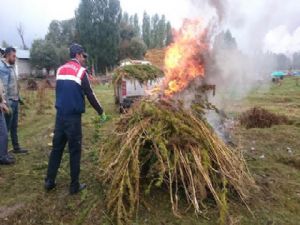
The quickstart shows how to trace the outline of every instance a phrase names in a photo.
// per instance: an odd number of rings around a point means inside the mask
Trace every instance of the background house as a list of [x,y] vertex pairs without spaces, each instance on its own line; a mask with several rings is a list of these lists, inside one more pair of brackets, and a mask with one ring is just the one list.
[[26,77],[30,76],[32,72],[32,67],[30,61],[30,52],[29,50],[25,50],[17,49],[17,53],[16,72],[18,75],[18,76],[23,78]]

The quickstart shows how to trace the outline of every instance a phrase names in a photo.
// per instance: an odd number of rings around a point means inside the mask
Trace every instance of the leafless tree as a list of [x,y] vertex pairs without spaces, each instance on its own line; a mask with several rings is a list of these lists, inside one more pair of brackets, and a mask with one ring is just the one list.
[[24,28],[22,24],[23,23],[19,23],[19,25],[17,27],[17,31],[22,41],[22,45],[23,49],[28,49],[28,48],[25,42],[24,35],[25,31],[24,33]]

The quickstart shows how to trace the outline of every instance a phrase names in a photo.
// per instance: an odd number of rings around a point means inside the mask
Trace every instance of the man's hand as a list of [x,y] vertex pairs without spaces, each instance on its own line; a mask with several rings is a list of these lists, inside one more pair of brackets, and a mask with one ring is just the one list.
[[24,98],[19,97],[19,102],[21,106],[24,106],[25,104],[24,100],[22,99]]
[[108,120],[108,118],[106,114],[105,113],[104,111],[100,117],[100,122],[103,123],[107,122]]
[[0,103],[0,110],[5,113],[8,114],[10,113],[10,110],[8,106],[4,103]]

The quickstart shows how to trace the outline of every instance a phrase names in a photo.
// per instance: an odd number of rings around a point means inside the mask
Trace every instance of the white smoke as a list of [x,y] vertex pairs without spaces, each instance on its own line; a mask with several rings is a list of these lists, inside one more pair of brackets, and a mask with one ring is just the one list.
[[[277,66],[277,58],[273,55],[264,53],[269,52],[289,54],[300,51],[300,27],[295,28],[296,19],[289,22],[288,18],[292,18],[295,13],[295,5],[292,0],[288,0],[284,3],[279,0],[268,0],[264,1],[256,0],[252,2],[236,0],[188,0],[193,10],[191,17],[204,18],[207,23],[209,33],[208,37],[213,51],[213,59],[208,63],[212,68],[207,74],[206,81],[217,86],[217,94],[213,101],[216,103],[217,107],[222,108],[238,99],[246,98],[251,91],[259,86],[269,87],[271,77],[270,75]],[[237,43],[237,48],[222,49],[217,47],[213,48],[214,38],[228,29],[230,30]],[[225,101],[226,97],[229,102]],[[286,24],[281,26],[278,24]]]
[[[252,89],[261,83],[264,77],[268,77],[269,72],[262,72],[258,62],[260,60],[258,55],[252,56],[243,53],[238,49],[234,48],[225,49],[219,48],[213,49],[214,41],[216,36],[223,31],[227,30],[226,22],[231,15],[231,13],[237,0],[189,0],[194,12],[198,12],[198,14],[193,13],[191,17],[198,17],[207,21],[206,25],[208,26],[208,42],[210,43],[213,56],[208,60],[207,65],[211,68],[207,68],[205,82],[208,84],[216,85],[217,89],[217,95],[210,100],[220,109],[224,109],[230,103],[247,96]],[[184,93],[188,96],[187,101],[191,99],[191,94]],[[240,21],[243,21],[242,16],[244,15],[239,14]]]
[[290,56],[294,53],[300,51],[300,26],[293,31],[291,33],[288,29],[286,25],[281,25],[269,31],[266,35],[264,39],[264,51],[267,52],[272,52],[278,54],[285,54]]
[[214,7],[218,16],[220,22],[222,22],[226,15],[225,7],[227,3],[227,0],[209,0],[209,4],[213,7]]

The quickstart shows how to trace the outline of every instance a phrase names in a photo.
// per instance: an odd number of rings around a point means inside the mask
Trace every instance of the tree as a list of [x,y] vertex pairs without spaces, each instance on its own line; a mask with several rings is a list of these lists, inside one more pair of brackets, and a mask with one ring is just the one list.
[[150,16],[146,13],[148,12],[144,12],[143,18],[142,33],[143,39],[148,48],[150,47],[151,37],[151,29]]
[[127,59],[125,58],[136,59],[143,59],[145,54],[147,50],[147,47],[143,40],[140,37],[140,28],[138,16],[136,13],[134,16],[130,16],[129,20],[125,19],[129,16],[125,14],[126,18],[123,17],[120,24],[120,34],[121,40],[119,50],[119,56],[120,60]]
[[[61,21],[53,20],[50,24],[48,29],[48,33],[46,34],[44,43],[41,43],[45,46],[51,46],[54,48],[55,54],[51,51],[51,56],[55,62],[52,69],[55,69],[58,65],[63,64],[69,59],[69,47],[72,43],[76,41],[76,34],[75,19],[68,19],[70,20],[65,20]],[[49,62],[48,60],[48,64],[52,64]]]
[[62,44],[61,41],[61,31],[60,22],[56,20],[53,20],[50,24],[48,30],[48,32],[45,38],[48,41],[52,43],[56,46],[60,46]]
[[17,31],[21,39],[22,43],[22,48],[25,50],[29,49],[28,48],[26,44],[25,43],[25,39],[24,37],[25,33],[24,28],[22,24],[23,23],[19,23],[19,25],[17,27]]
[[134,16],[133,23],[134,31],[136,36],[139,37],[140,37],[140,28],[138,14],[135,14]]
[[277,56],[276,54],[276,66],[277,64],[276,69],[279,70],[286,70],[290,69],[291,65],[291,61],[286,55],[282,54],[278,54]]
[[132,59],[141,60],[143,59],[145,54],[146,54],[147,48],[146,44],[144,42],[141,38],[137,37],[134,37],[130,40],[126,40],[121,43],[120,48],[120,60],[126,59],[127,58]]
[[137,37],[135,37],[130,41],[129,48],[129,53],[132,59],[139,59],[139,60],[143,59],[145,55],[147,50],[147,46],[146,45],[142,39]]
[[121,22],[125,24],[129,24],[129,14],[126,12],[124,12],[122,16],[122,18]]
[[48,32],[45,38],[49,41],[53,43],[56,47],[68,46],[77,40],[76,33],[77,35],[75,24],[75,19],[70,19],[68,20],[58,21],[56,20],[52,21],[49,26],[48,31]]
[[65,64],[70,58],[69,51],[69,47],[67,46],[61,46],[60,48],[56,48],[56,52],[58,59],[59,65]]
[[40,39],[33,41],[33,43],[30,52],[30,56],[32,65],[39,69],[44,69],[42,68],[46,68],[48,75],[51,69],[55,69],[59,66],[60,60],[55,47],[54,44],[48,41]]
[[79,7],[76,12],[76,28],[78,32],[78,36],[79,40],[87,50],[91,58],[95,62],[96,70],[106,71],[105,68],[114,66],[117,62],[118,58],[120,38],[120,27],[119,27],[121,20],[121,9],[119,0],[81,0]]
[[79,42],[78,41],[76,26],[75,18],[70,19],[61,21],[61,36],[62,42],[63,44],[68,46],[75,42]]
[[228,30],[227,30],[224,35],[224,37],[225,47],[229,49],[237,49],[237,43],[235,39],[235,37],[234,39],[230,31]]
[[296,52],[298,53],[294,53],[293,56],[293,65],[294,69],[300,69],[300,52]]
[[159,45],[159,16],[158,14],[154,14],[156,15],[152,16],[151,21],[151,33],[150,48],[157,48]]
[[170,22],[167,22],[166,27],[166,46],[170,45],[173,41],[173,33],[172,29],[171,24]]
[[166,45],[166,22],[165,15],[162,15],[162,16],[158,23],[157,28],[157,46],[155,47],[162,48]]
[[5,40],[3,40],[1,46],[1,47],[6,48],[10,46]]
[[133,26],[134,26],[134,16],[131,15],[129,18],[129,24]]
[[129,41],[135,36],[135,32],[134,28],[130,25],[129,24],[121,23],[120,26],[120,32],[121,42],[126,40],[130,40]]
[[235,39],[232,35],[230,31],[228,29],[225,33],[224,31],[218,34],[215,39],[214,46],[214,50],[219,50],[223,49],[224,50],[237,50],[237,43]]

